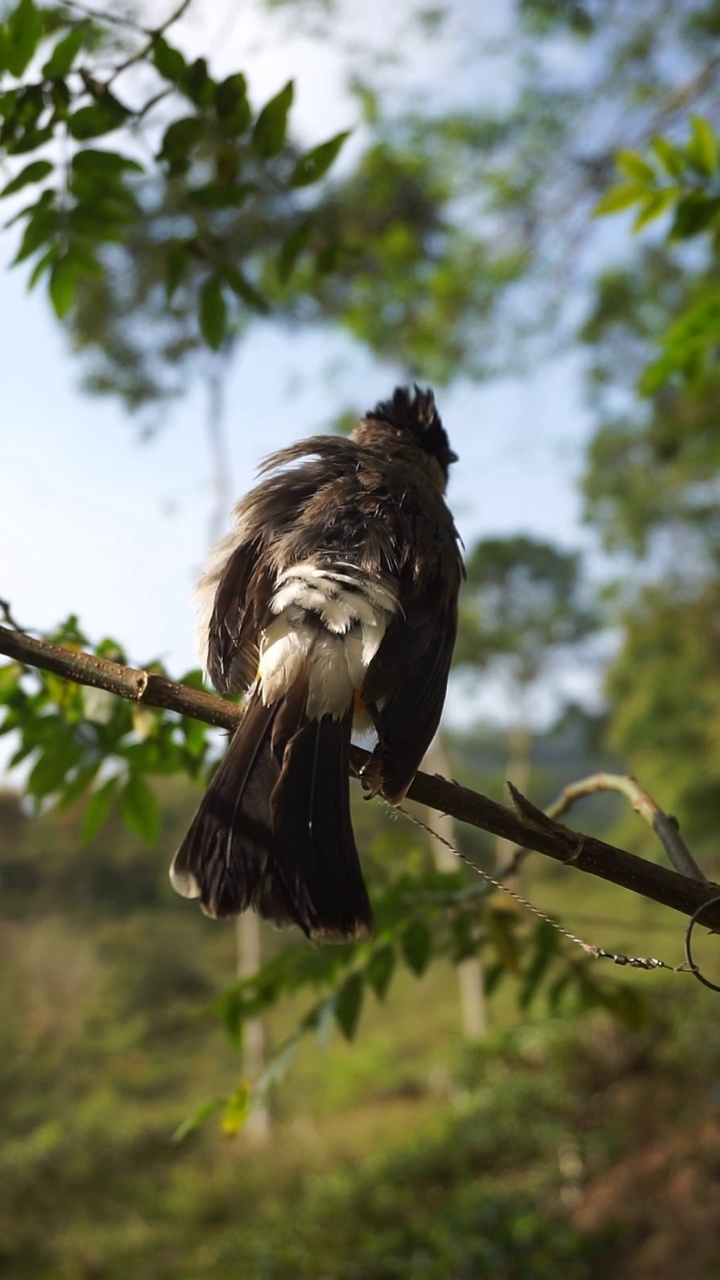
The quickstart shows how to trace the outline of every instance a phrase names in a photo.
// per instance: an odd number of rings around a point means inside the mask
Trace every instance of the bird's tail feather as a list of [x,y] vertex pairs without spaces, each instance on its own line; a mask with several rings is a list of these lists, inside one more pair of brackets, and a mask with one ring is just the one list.
[[259,914],[279,924],[297,923],[309,937],[321,940],[344,940],[366,936],[372,930],[372,916],[350,821],[348,771],[352,708],[343,720],[306,718],[304,691],[297,690],[267,708],[259,697],[251,695],[241,722],[174,859],[170,874],[175,889],[185,897],[199,897],[205,913],[219,917],[237,915],[252,906]]

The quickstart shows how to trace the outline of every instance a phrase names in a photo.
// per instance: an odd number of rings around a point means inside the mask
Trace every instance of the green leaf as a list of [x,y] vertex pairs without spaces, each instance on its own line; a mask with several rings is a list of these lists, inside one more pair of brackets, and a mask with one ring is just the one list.
[[[13,261],[14,266],[30,256],[53,238],[56,232],[58,223],[58,210],[49,202],[37,208],[30,216],[23,235],[20,247]],[[52,195],[54,193],[43,193]]]
[[247,86],[245,78],[240,72],[230,76],[215,88],[215,107],[223,132],[228,135],[236,136],[244,133],[249,127],[252,118],[252,114],[247,95]]
[[72,306],[75,298],[78,275],[77,264],[66,255],[55,262],[51,271],[49,285],[49,293],[53,308],[57,317],[63,319]]
[[197,58],[188,68],[183,78],[181,85],[182,90],[198,107],[203,108],[209,107],[212,103],[215,91],[215,83],[209,75],[205,58]]
[[334,1006],[334,1016],[346,1039],[353,1039],[357,1026],[362,1006],[364,987],[363,974],[356,972],[348,977],[336,994]]
[[42,36],[42,19],[32,0],[20,0],[19,4],[9,16],[5,30],[5,60],[9,71],[16,77],[21,77],[34,54]]
[[42,798],[57,791],[62,787],[69,772],[77,762],[79,750],[66,735],[59,731],[56,738],[47,742],[39,758],[32,769],[27,782],[27,790],[33,796]]
[[409,968],[419,977],[426,968],[431,956],[432,942],[430,931],[423,921],[415,920],[404,931],[401,938],[401,946],[404,958]]
[[82,23],[69,31],[59,42],[55,47],[50,57],[42,67],[42,73],[46,79],[59,79],[66,76],[70,72],[76,56],[82,47],[88,30],[87,24]]
[[595,217],[616,213],[624,210],[639,202],[646,194],[646,187],[635,184],[623,184],[612,188],[600,199],[591,213]]
[[61,250],[59,244],[51,244],[51,246],[41,254],[32,270],[27,283],[28,291],[32,291],[37,283],[41,278],[51,267],[56,258],[60,256]]
[[247,183],[236,186],[220,182],[211,182],[201,186],[187,189],[187,203],[203,208],[215,209],[236,208],[243,204],[247,197],[256,190],[256,185],[252,183]]
[[517,941],[514,931],[517,921],[517,916],[513,910],[509,910],[502,906],[494,907],[487,912],[486,925],[488,936],[497,954],[500,964],[506,969],[512,972],[517,972],[519,968],[519,954]]
[[122,125],[127,119],[130,113],[127,108],[107,91],[102,98],[90,105],[80,108],[70,117],[68,126],[71,136],[77,140],[82,141],[109,133]]
[[222,1097],[207,1100],[193,1113],[180,1124],[173,1134],[173,1140],[178,1143],[183,1141],[190,1133],[203,1124],[206,1120],[219,1111],[226,1105],[227,1099]]
[[282,244],[278,258],[277,269],[278,277],[282,283],[286,283],[292,274],[298,258],[311,239],[314,227],[313,219],[308,218],[291,233]]
[[678,203],[670,233],[672,239],[689,239],[707,230],[712,222],[716,219],[720,210],[720,197],[707,198],[699,192],[693,192],[686,196]]
[[250,1113],[251,1099],[249,1084],[243,1083],[237,1090],[228,1097],[223,1112],[221,1124],[222,1132],[227,1136],[235,1136],[246,1122]]
[[190,152],[197,144],[204,135],[204,125],[202,120],[195,116],[188,116],[175,121],[166,129],[158,159],[169,161],[172,172],[182,172],[188,165]]
[[294,91],[294,84],[291,79],[280,92],[267,103],[260,113],[254,127],[252,138],[252,145],[257,155],[266,159],[277,155],[283,148],[287,133],[289,111],[293,101]]
[[691,164],[700,172],[708,177],[712,177],[718,169],[718,140],[712,127],[707,120],[700,116],[694,114],[691,118],[691,138],[686,147],[686,155]]
[[55,191],[51,188],[47,188],[41,192],[38,199],[33,204],[26,206],[15,214],[3,224],[4,229],[8,229],[25,218],[29,221],[43,210],[52,207],[55,199]]
[[53,171],[53,164],[46,160],[36,160],[25,166],[0,192],[0,199],[10,195],[20,190],[28,184],[40,181]]
[[324,143],[317,146],[300,157],[296,163],[290,178],[290,187],[298,187],[309,185],[319,180],[325,175],[332,165],[350,134],[350,131],[343,131]]
[[18,687],[24,670],[19,662],[10,662],[9,664],[0,667],[0,700],[7,698],[9,694],[14,692]]
[[204,282],[200,291],[199,308],[199,321],[201,332],[206,342],[212,349],[217,351],[221,345],[226,332],[227,318],[227,307],[220,279],[216,276],[212,276]]
[[74,172],[92,177],[106,178],[118,175],[126,171],[143,172],[143,166],[135,160],[116,152],[92,148],[84,148],[76,153],[72,158],[71,167]]
[[633,224],[633,232],[637,232],[650,222],[665,213],[676,201],[679,188],[666,188],[663,190],[654,192],[647,196]]
[[161,828],[161,810],[155,793],[139,774],[131,774],[122,792],[121,799],[121,812],[126,825],[149,846],[156,844]]
[[370,957],[365,970],[366,977],[374,991],[378,1000],[383,1000],[388,988],[396,966],[396,955],[395,948],[388,943],[375,949]]
[[521,1009],[529,1008],[553,960],[560,950],[560,935],[556,929],[546,921],[541,921],[535,932],[533,955],[527,968],[522,975],[522,984],[519,996],[519,1004]]
[[167,80],[176,85],[181,85],[188,72],[188,65],[182,53],[171,46],[162,36],[157,36],[153,43],[152,50],[152,60],[159,73]]
[[74,779],[64,787],[58,807],[62,810],[66,810],[85,792],[89,789],[95,778],[100,767],[100,760],[95,760],[78,771]]
[[616,166],[621,173],[635,183],[645,187],[654,185],[656,178],[655,172],[652,166],[638,154],[629,150],[619,150],[615,156]]
[[226,265],[223,268],[223,277],[233,291],[252,310],[260,314],[267,315],[271,309],[267,300],[251,282],[236,268]]
[[650,140],[650,147],[661,165],[670,176],[679,177],[685,171],[685,158],[683,152],[678,146],[659,134]]
[[167,301],[170,301],[181,281],[183,275],[191,260],[192,255],[188,243],[183,241],[169,246],[166,255],[165,284]]

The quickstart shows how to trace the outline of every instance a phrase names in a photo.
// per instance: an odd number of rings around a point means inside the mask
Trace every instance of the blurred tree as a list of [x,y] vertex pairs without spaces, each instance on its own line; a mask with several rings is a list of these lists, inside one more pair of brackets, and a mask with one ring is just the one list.
[[579,554],[562,551],[551,544],[525,535],[503,538],[487,538],[476,543],[466,558],[467,581],[462,597],[459,635],[455,653],[455,665],[481,671],[492,668],[505,679],[512,699],[526,719],[528,696],[542,675],[560,657],[586,640],[598,625],[598,617],[587,601],[587,589],[582,580]]
[[716,580],[688,599],[681,579],[646,589],[625,618],[624,646],[610,670],[607,687],[611,706],[609,742],[630,760],[648,788],[676,815],[686,836],[717,861],[717,830],[720,823],[720,584]]
[[[511,752],[506,775],[524,794],[528,794],[533,736],[531,700],[541,681],[546,682],[554,666],[580,649],[599,625],[598,616],[588,602],[578,554],[565,552],[545,542],[522,535],[513,537],[483,539],[471,549],[466,561],[467,579],[461,600],[459,633],[455,653],[455,665],[476,672],[487,672],[502,680],[511,708],[508,735]],[[504,852],[508,842],[498,840],[498,852]]]

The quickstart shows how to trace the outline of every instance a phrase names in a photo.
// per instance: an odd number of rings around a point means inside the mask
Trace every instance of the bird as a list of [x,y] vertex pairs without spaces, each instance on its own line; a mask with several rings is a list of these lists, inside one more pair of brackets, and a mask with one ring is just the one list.
[[381,793],[393,806],[402,802],[441,720],[457,627],[458,595],[464,571],[459,535],[444,497],[451,463],[456,462],[431,389],[400,387],[363,416],[348,437],[318,434],[271,455],[260,465],[260,482],[235,506],[233,527],[211,553],[196,592],[199,609],[199,643],[205,671],[220,692],[245,692],[242,715],[228,748],[173,859],[169,877],[176,892],[187,898],[199,898],[202,911],[215,919],[238,915],[250,908],[279,927],[295,924],[314,942],[345,942],[371,937],[374,921],[351,824],[349,786],[351,734],[372,730],[378,738],[359,779],[368,797]]

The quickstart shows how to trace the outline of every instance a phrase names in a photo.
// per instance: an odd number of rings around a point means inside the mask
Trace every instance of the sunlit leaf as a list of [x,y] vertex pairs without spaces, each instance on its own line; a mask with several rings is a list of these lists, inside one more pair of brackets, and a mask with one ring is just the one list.
[[633,183],[619,185],[611,189],[598,201],[593,210],[593,216],[599,216],[624,211],[645,197],[645,187]]
[[682,149],[663,136],[659,135],[651,139],[650,144],[651,149],[666,172],[673,177],[679,177],[685,169],[685,157]]
[[251,1095],[249,1084],[243,1082],[240,1087],[229,1096],[224,1107],[221,1123],[222,1132],[227,1136],[235,1136],[245,1124],[250,1113]]
[[632,182],[642,187],[653,186],[656,180],[655,172],[652,166],[638,154],[629,150],[619,150],[615,156],[615,162],[619,171]]
[[5,698],[18,687],[23,671],[22,666],[16,662],[10,662],[6,665],[0,666],[0,699]]
[[662,190],[653,192],[645,199],[633,224],[633,231],[637,232],[650,222],[661,216],[676,202],[678,192],[676,188],[666,188]]
[[718,167],[718,139],[710,123],[701,116],[693,115],[691,119],[691,137],[686,149],[687,157],[697,170],[708,177],[713,177]]

